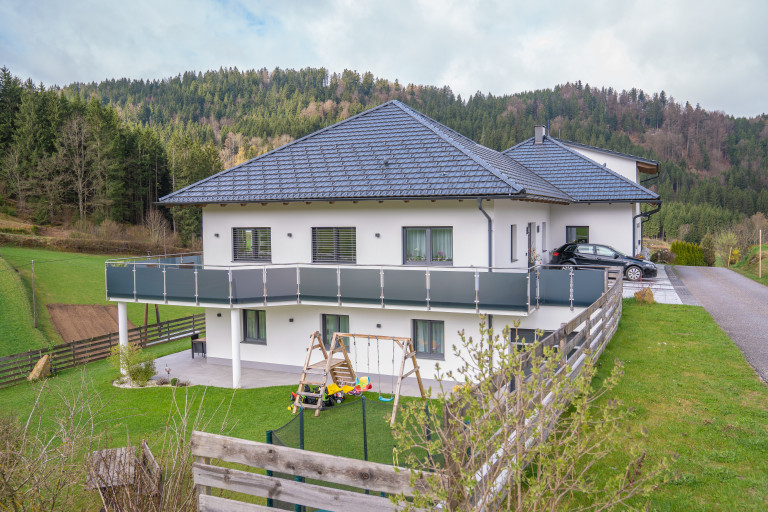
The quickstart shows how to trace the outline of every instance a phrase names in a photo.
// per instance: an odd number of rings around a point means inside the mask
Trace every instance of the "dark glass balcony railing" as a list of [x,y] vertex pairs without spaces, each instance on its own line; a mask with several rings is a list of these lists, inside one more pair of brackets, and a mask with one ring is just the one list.
[[112,260],[106,261],[106,289],[109,300],[129,300],[155,302],[187,303],[191,305],[231,305],[255,307],[282,304],[320,304],[427,310],[452,310],[499,313],[525,313],[541,305],[587,306],[599,298],[605,289],[605,275],[603,269],[566,269],[542,267],[531,269],[383,266],[342,265],[336,266],[303,264],[218,267],[203,264],[200,254],[177,257]]

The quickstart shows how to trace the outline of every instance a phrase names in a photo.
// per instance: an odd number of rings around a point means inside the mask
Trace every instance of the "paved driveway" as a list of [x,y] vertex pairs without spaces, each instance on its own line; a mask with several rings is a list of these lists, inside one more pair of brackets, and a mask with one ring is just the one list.
[[737,273],[721,267],[696,267],[676,266],[675,270],[686,287],[744,353],[748,362],[752,365],[763,380],[768,382],[768,287],[762,285]]

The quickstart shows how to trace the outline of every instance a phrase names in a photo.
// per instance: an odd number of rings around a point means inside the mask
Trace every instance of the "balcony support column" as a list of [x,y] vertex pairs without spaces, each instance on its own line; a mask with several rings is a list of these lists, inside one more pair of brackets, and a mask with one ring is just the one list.
[[240,388],[241,378],[241,370],[240,347],[241,333],[240,310],[235,308],[230,310],[231,322],[231,336],[232,358],[232,366],[233,388],[235,389]]
[[[119,345],[122,347],[128,347],[128,328],[127,307],[127,303],[122,301],[117,303],[118,315],[118,333]],[[120,372],[124,375],[127,375],[127,369],[123,367]]]

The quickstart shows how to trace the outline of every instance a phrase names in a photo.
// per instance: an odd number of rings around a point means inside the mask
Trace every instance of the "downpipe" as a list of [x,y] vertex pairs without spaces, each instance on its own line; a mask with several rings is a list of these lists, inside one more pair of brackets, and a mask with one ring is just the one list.
[[[631,244],[633,254],[629,256],[636,257],[635,248],[635,241],[636,243],[635,234],[635,225],[637,218],[643,218],[646,222],[650,216],[660,211],[662,204],[658,202],[658,206],[654,209],[633,216],[632,221],[632,246]],[[641,222],[641,242],[642,240],[642,220]],[[641,248],[642,251],[642,245]]]
[[[489,272],[493,272],[492,263],[492,232],[493,228],[492,219],[488,214],[482,207],[482,198],[477,198],[478,210],[486,217],[487,221],[487,232],[488,254],[488,266]],[[487,326],[489,330],[493,328],[493,316],[489,314],[487,317],[488,324]]]

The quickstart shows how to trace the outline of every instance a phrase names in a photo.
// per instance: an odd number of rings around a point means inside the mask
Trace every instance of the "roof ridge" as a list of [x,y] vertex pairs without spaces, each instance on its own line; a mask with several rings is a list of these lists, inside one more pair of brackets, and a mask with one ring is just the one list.
[[[424,120],[421,116],[431,119],[427,116],[416,111],[410,107],[397,100],[392,100],[392,103],[399,107],[405,113],[440,137],[442,139],[474,161],[513,189],[517,194],[524,193],[525,189],[511,182],[502,174],[493,168],[488,162],[459,145],[445,134],[440,132],[437,128]],[[439,122],[435,120],[431,120],[442,126],[468,140],[471,140]],[[485,148],[493,151],[491,148]],[[471,142],[478,144],[474,141]],[[558,190],[561,189],[554,187]]]
[[544,135],[545,137],[569,152],[595,165],[624,181],[649,193],[658,197],[659,195],[648,189],[640,184],[629,179],[607,167],[606,165],[602,165],[588,157],[572,149],[554,137]]
[[210,180],[234,171],[245,165],[292,146],[299,142],[324,132],[330,129],[367,114],[380,109],[388,105],[400,103],[398,100],[390,100],[359,113],[301,137],[274,149],[245,161],[237,165],[224,170],[172,192],[158,200],[164,200],[180,193],[193,186],[197,186]]

